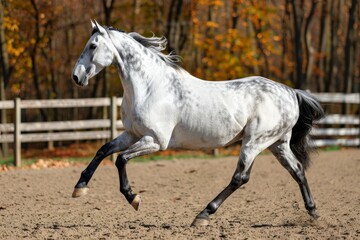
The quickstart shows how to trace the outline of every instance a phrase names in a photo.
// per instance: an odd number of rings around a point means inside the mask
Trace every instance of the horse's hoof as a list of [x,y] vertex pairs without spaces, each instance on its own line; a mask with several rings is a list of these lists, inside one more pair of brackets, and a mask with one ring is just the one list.
[[321,216],[319,215],[318,215],[315,209],[308,211],[309,215],[314,219],[317,219]]
[[74,188],[74,190],[72,196],[74,198],[83,196],[87,194],[89,189],[88,187],[83,187],[81,188]]
[[209,219],[199,218],[195,218],[196,219],[192,222],[191,226],[193,227],[202,226],[208,226],[210,222]]
[[131,203],[131,205],[137,212],[141,203],[141,200],[140,195],[136,195]]

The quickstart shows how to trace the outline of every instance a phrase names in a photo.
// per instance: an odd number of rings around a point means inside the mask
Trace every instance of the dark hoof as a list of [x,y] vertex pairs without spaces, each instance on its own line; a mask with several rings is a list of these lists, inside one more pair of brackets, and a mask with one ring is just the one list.
[[204,226],[208,226],[210,223],[209,219],[199,218],[194,218],[196,219],[192,222],[191,227]]
[[141,200],[140,195],[136,195],[132,201],[131,204],[136,211],[138,211],[138,209],[141,203]]
[[87,194],[89,189],[88,187],[83,187],[81,188],[74,188],[74,190],[72,196],[74,198],[83,196]]
[[310,216],[314,219],[318,219],[320,216],[317,214],[316,209],[312,209],[314,210],[309,210],[308,212]]

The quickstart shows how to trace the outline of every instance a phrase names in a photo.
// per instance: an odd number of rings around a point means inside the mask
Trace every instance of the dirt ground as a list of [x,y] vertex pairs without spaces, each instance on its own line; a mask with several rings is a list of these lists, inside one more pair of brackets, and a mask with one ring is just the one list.
[[128,168],[128,175],[134,191],[142,195],[142,204],[137,212],[128,204],[120,193],[117,172],[115,166],[100,166],[89,185],[90,189],[88,196],[75,199],[71,197],[74,185],[84,167],[75,167],[34,170],[14,170],[0,173],[0,239],[7,239],[190,239],[360,239],[360,149],[355,149],[328,152],[322,152],[313,155],[313,162],[307,173],[308,181],[313,193],[320,216],[319,220],[312,220],[306,213],[297,184],[275,159],[272,155],[266,154],[260,156],[256,159],[249,183],[233,194],[211,218],[210,226],[192,228],[190,225],[197,213],[227,185],[236,166],[237,158],[233,157],[209,159],[192,159],[172,160],[141,163],[129,163]]

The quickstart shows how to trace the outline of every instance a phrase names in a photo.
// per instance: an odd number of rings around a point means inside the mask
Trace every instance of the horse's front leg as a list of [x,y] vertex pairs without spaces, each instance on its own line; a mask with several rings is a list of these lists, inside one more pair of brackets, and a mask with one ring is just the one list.
[[120,183],[120,192],[124,195],[127,200],[134,208],[136,211],[139,208],[141,201],[140,195],[132,193],[132,190],[127,177],[126,168],[126,163],[131,159],[135,157],[148,154],[159,151],[160,145],[150,136],[145,136],[142,138],[128,149],[118,156],[116,162],[116,166],[118,170]]
[[97,168],[103,159],[112,154],[118,152],[122,151],[126,149],[138,140],[131,134],[125,131],[121,135],[109,142],[103,145],[97,152],[93,159],[86,168],[81,174],[80,178],[75,186],[74,193],[73,191],[72,197],[79,197],[87,194],[88,190],[89,189],[87,185]]

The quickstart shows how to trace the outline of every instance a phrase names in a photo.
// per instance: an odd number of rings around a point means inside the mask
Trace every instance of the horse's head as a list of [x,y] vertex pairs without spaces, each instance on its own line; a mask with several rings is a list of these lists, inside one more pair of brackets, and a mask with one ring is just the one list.
[[92,35],[88,41],[84,49],[73,70],[72,78],[77,85],[84,86],[88,85],[88,80],[92,77],[99,73],[102,69],[112,64],[114,57],[114,47],[112,43],[109,35],[106,29],[101,26],[95,21],[91,21],[92,26],[93,30]]

